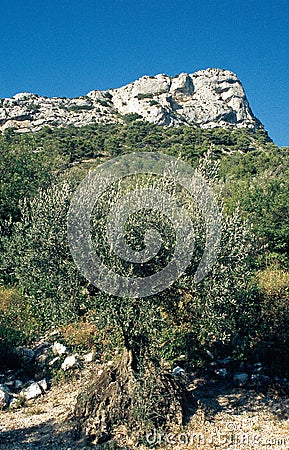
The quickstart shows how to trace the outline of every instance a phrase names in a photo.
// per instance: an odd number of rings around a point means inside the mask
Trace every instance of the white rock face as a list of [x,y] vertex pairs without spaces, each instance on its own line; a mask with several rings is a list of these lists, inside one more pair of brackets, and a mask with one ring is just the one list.
[[42,395],[42,391],[38,383],[34,382],[33,383],[28,386],[28,387],[21,391],[21,393],[25,398],[27,400],[33,399],[38,397]]
[[0,100],[0,131],[12,127],[20,132],[37,131],[44,126],[57,127],[64,127],[68,125],[82,126],[93,123],[106,122],[123,122],[122,115],[133,113],[137,113],[145,120],[156,124],[175,126],[180,124],[197,125],[203,128],[225,127],[252,128],[259,127],[260,123],[253,114],[240,81],[235,74],[227,70],[217,69],[205,69],[192,74],[182,73],[175,77],[160,74],[155,76],[145,76],[123,87],[106,91],[91,91],[85,96],[71,99],[61,98],[48,98],[29,93],[20,93],[13,97]]
[[8,406],[10,398],[9,391],[5,386],[0,385],[0,410],[2,410]]
[[94,352],[90,352],[90,353],[83,355],[83,358],[84,362],[89,363],[93,361],[94,357]]
[[62,344],[58,342],[55,342],[53,345],[52,350],[55,356],[56,355],[61,356],[66,354],[69,353],[67,347]]
[[77,367],[78,363],[78,362],[75,355],[71,355],[71,356],[66,357],[64,361],[61,366],[62,370],[65,371],[66,371],[73,368]]
[[44,392],[48,390],[48,387],[46,379],[41,379],[43,380],[38,381],[38,384],[42,390],[43,392],[44,390]]

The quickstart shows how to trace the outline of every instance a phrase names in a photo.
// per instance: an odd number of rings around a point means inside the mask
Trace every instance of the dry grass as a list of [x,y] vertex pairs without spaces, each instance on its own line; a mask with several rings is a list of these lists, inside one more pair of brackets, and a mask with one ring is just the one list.
[[80,320],[79,322],[67,325],[61,329],[64,338],[66,343],[71,346],[76,347],[92,348],[94,345],[98,335],[98,331],[97,327],[93,324],[89,322],[84,320]]
[[17,290],[13,288],[5,288],[1,286],[0,287],[0,311],[1,313],[5,313],[10,307],[21,300],[20,296]]
[[269,296],[274,296],[281,295],[289,300],[289,272],[278,269],[268,268],[259,272],[257,275],[258,285],[260,290]]

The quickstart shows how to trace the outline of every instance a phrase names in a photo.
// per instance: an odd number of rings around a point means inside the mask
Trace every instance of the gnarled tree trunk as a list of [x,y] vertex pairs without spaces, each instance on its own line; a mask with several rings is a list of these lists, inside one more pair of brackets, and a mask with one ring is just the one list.
[[[134,359],[131,350],[125,349],[120,361],[115,366],[107,367],[98,379],[93,382],[78,398],[74,414],[77,439],[83,438],[98,444],[108,441],[113,437],[113,428],[124,423],[132,427],[138,423],[137,412],[140,408],[140,397],[142,404],[147,404],[148,419],[152,426],[164,428],[174,423],[181,425],[185,423],[192,400],[190,394],[186,389],[183,383],[168,373],[156,373],[148,378],[149,383],[144,383],[144,379],[134,369]],[[153,404],[150,402],[154,397]]]

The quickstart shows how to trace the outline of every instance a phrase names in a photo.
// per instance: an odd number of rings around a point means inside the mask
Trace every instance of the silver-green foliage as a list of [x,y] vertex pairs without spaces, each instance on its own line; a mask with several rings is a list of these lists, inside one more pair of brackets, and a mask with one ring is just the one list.
[[[151,186],[155,184],[159,188],[168,190],[178,198],[192,214],[196,238],[196,244],[191,266],[181,278],[169,289],[153,297],[145,299],[119,299],[99,292],[82,277],[71,256],[67,240],[67,214],[73,189],[67,182],[54,186],[45,191],[41,189],[35,199],[23,201],[20,206],[22,220],[15,224],[12,237],[5,241],[6,253],[3,264],[11,280],[21,286],[38,327],[42,329],[70,322],[89,309],[96,309],[99,322],[113,324],[122,330],[125,344],[130,347],[148,345],[153,353],[158,354],[162,342],[164,356],[174,355],[188,345],[192,348],[207,346],[218,342],[231,343],[241,335],[246,335],[254,309],[248,295],[248,285],[250,277],[249,257],[253,249],[250,228],[240,218],[238,212],[228,216],[223,215],[222,238],[219,258],[210,273],[202,282],[194,285],[193,276],[204,249],[204,218],[194,201],[175,185],[170,185],[167,181],[150,178],[145,182]],[[148,217],[150,227],[156,227],[165,239],[161,257],[155,257],[151,265],[139,266],[135,269],[131,264],[125,264],[108,251],[109,246],[106,239],[104,216],[110,208],[129,188],[125,179],[119,191],[116,187],[95,207],[92,223],[92,233],[98,253],[103,255],[103,260],[114,270],[136,276],[144,276],[163,267],[169,257],[174,239],[173,231],[162,215],[153,214],[130,218],[126,228],[128,245],[141,250]],[[217,186],[217,166],[207,154],[198,169],[212,187]],[[182,336],[180,343],[172,341],[176,328]],[[144,179],[136,181],[134,187],[145,184]],[[132,223],[137,218],[137,224]]]
[[69,184],[65,183],[59,186],[55,185],[47,190],[40,190],[35,198],[31,200],[25,199],[21,202],[20,207],[22,220],[14,225],[12,237],[6,239],[6,256],[4,263],[6,270],[10,270],[11,279],[22,287],[33,316],[36,320],[39,328],[46,328],[50,326],[69,322],[76,318],[82,305],[86,298],[83,292],[86,283],[80,275],[72,260],[67,242],[66,231],[66,218],[72,189]]

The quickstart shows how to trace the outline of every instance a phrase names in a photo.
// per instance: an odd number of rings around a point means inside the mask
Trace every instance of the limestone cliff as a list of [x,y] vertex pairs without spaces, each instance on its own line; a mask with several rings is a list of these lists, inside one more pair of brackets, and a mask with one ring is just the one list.
[[81,126],[93,123],[104,122],[122,122],[125,114],[135,113],[145,120],[159,125],[176,126],[180,124],[194,125],[203,128],[223,127],[256,128],[261,125],[259,121],[252,113],[245,93],[241,83],[236,75],[230,71],[218,69],[205,69],[192,74],[182,73],[175,77],[160,74],[155,76],[145,76],[123,87],[104,91],[95,90],[90,92],[85,96],[70,99],[64,98],[49,98],[29,93],[20,93],[11,98],[0,99],[0,131],[12,127],[22,132],[39,130],[44,126],[58,127],[70,125]]

